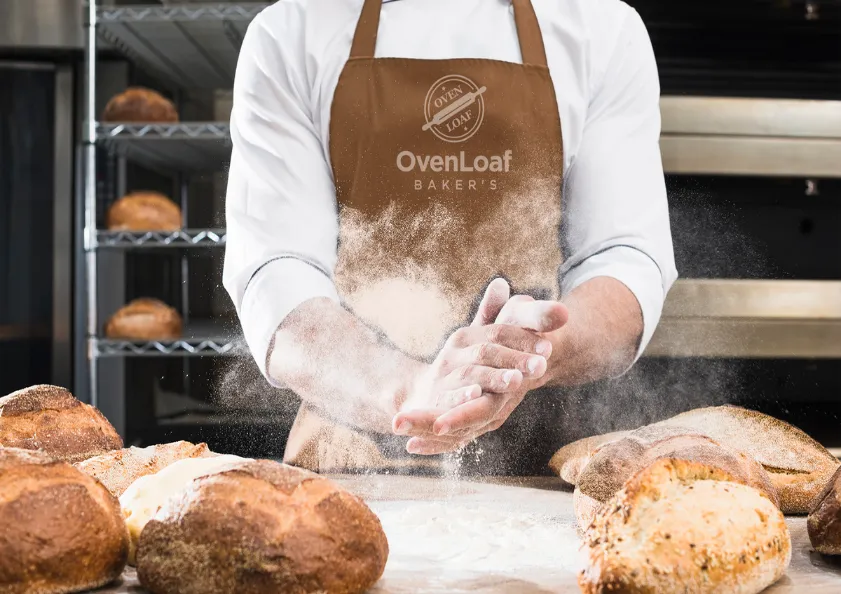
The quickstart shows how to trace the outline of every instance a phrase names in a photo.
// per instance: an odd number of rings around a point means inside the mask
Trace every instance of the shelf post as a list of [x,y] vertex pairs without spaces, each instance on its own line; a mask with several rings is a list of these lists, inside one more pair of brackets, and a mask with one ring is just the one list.
[[97,358],[95,350],[95,342],[98,331],[97,306],[97,274],[96,229],[97,222],[96,201],[97,190],[96,153],[97,130],[96,113],[96,41],[97,11],[96,0],[88,0],[86,7],[86,36],[84,50],[85,70],[84,103],[85,114],[83,135],[85,168],[84,173],[84,225],[83,236],[85,257],[86,317],[86,348],[89,400],[93,406],[98,406],[98,387]]

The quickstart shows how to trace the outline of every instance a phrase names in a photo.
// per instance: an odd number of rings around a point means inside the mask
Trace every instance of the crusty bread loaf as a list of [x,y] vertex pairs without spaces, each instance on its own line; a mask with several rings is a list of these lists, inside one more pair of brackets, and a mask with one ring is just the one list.
[[156,192],[146,191],[136,191],[128,194],[115,201],[108,210],[106,220],[107,229],[114,231],[124,230],[133,231],[175,231],[181,229],[183,225],[183,219],[180,207],[164,195]]
[[193,479],[225,470],[251,459],[230,455],[217,455],[212,457],[198,458],[188,458],[176,461],[156,473],[140,477],[129,486],[119,498],[126,524],[129,532],[130,546],[128,563],[134,566],[137,546],[140,536],[147,523],[167,500],[171,496],[188,487]]
[[778,508],[760,491],[733,481],[733,477],[724,471],[701,463],[661,459],[632,477],[625,486],[598,510],[595,520],[587,531],[584,544],[589,563],[579,576],[580,590],[589,594],[613,592],[648,594],[706,593],[751,594],[760,592],[782,576],[791,559],[791,541],[784,517]]
[[686,412],[656,424],[680,426],[708,436],[723,445],[742,452],[758,461],[767,470],[780,498],[780,507],[785,514],[808,514],[816,497],[839,466],[839,461],[820,444],[798,428],[765,414],[735,406],[718,406],[698,409]]
[[371,587],[382,575],[388,555],[388,544],[379,520],[361,500],[328,480],[310,472],[271,461],[260,460],[245,463],[234,469],[194,480],[190,487],[169,500],[146,526],[141,534],[137,560],[138,577],[141,584],[156,594],[248,594],[361,593]]
[[60,594],[85,591],[102,586],[119,577],[125,565],[128,548],[128,537],[117,500],[100,483],[64,462],[52,460],[47,453],[13,448],[0,448],[0,592],[7,594]]
[[114,496],[119,498],[132,483],[142,476],[154,474],[181,459],[216,456],[209,449],[205,443],[195,444],[185,441],[154,445],[143,448],[131,447],[113,451],[77,463],[76,467],[100,481]]
[[65,388],[48,385],[35,385],[0,398],[0,447],[10,447],[44,451],[54,459],[75,462],[123,447],[122,438],[99,410],[78,400]]
[[579,474],[589,460],[590,456],[599,446],[627,435],[629,431],[618,431],[605,434],[593,436],[581,439],[566,445],[559,449],[552,457],[549,462],[549,467],[566,483],[571,486],[576,485]]
[[807,519],[807,529],[811,544],[818,553],[829,555],[841,555],[841,468],[839,468],[827,483],[823,491],[816,499]]
[[118,310],[108,321],[105,328],[105,335],[110,338],[119,338],[131,340],[174,340],[180,338],[182,334],[182,318],[175,309],[156,299],[140,298],[132,301]]
[[128,122],[151,123],[175,123],[179,121],[179,116],[173,103],[155,91],[140,87],[132,87],[113,97],[107,104],[102,116],[102,122]]

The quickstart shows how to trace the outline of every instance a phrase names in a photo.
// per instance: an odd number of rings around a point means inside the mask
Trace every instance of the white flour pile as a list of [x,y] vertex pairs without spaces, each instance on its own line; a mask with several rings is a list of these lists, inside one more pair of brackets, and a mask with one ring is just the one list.
[[390,554],[383,582],[376,592],[468,592],[485,591],[492,584],[496,584],[494,591],[498,591],[499,581],[510,583],[510,591],[537,592],[558,581],[559,574],[574,575],[582,566],[579,540],[572,525],[553,518],[515,509],[506,509],[481,503],[469,504],[450,501],[402,501],[398,502],[370,502],[370,506],[380,518],[389,541]]

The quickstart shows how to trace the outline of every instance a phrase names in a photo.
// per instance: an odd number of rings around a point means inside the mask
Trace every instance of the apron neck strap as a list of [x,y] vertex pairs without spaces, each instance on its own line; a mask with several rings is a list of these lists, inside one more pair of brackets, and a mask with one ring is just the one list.
[[[547,66],[546,54],[542,36],[537,18],[530,0],[512,0],[516,27],[521,51],[523,64],[542,66]],[[350,58],[373,58],[375,50],[382,4],[382,0],[364,0],[362,9],[355,32],[350,54]]]

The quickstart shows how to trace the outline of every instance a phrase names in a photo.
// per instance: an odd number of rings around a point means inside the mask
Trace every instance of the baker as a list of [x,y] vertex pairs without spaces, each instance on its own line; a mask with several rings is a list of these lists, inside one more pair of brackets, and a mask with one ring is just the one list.
[[635,10],[616,0],[284,0],[259,13],[245,36],[237,68],[231,122],[233,145],[227,195],[227,245],[223,281],[235,304],[250,351],[269,382],[295,391],[303,401],[287,442],[284,461],[318,471],[438,472],[447,460],[460,461],[463,473],[542,475],[552,453],[566,441],[563,388],[625,373],[645,348],[659,320],[665,296],[676,277],[659,145],[659,83],[651,43]]

